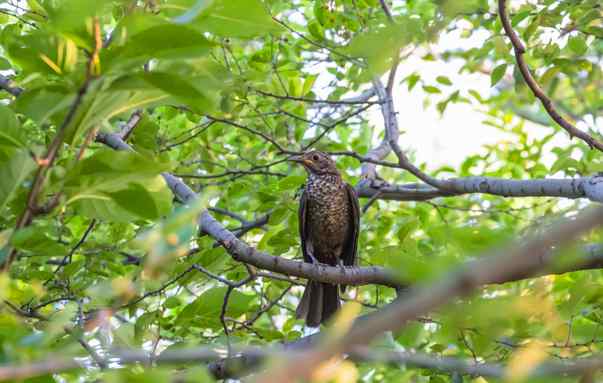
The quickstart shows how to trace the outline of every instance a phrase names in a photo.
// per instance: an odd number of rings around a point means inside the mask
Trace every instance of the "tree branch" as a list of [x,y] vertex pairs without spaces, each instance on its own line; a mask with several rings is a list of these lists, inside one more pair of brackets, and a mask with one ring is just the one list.
[[277,368],[259,376],[256,382],[291,382],[308,377],[315,366],[337,354],[352,350],[357,346],[366,344],[378,335],[386,331],[395,331],[404,326],[408,321],[437,308],[450,301],[455,297],[469,294],[479,287],[492,282],[498,283],[515,279],[519,276],[532,276],[542,270],[552,262],[554,257],[547,256],[549,249],[565,244],[576,239],[581,235],[603,223],[603,206],[582,213],[577,218],[559,223],[546,233],[520,245],[507,247],[478,256],[476,261],[465,264],[447,277],[430,285],[418,286],[409,291],[387,307],[369,315],[367,319],[352,326],[351,330],[337,339],[331,341],[324,339],[322,344],[298,356],[290,357]]
[[[228,230],[206,210],[199,217],[199,228],[201,232],[205,232],[225,247],[226,251],[236,260],[263,269],[275,272],[322,282],[351,285],[378,284],[395,288],[403,288],[408,286],[394,271],[377,266],[363,267],[349,267],[329,266],[322,264],[314,264],[291,260],[259,251],[238,238],[235,234]],[[164,173],[163,177],[175,196],[183,203],[189,203],[197,198],[197,194],[178,178],[168,173]],[[131,150],[130,146],[123,142],[117,134],[99,133],[96,140],[118,150]],[[559,184],[554,183],[549,187],[564,185],[571,189],[561,189],[562,192],[572,192],[577,194],[574,198],[578,197],[578,186],[571,186],[572,180],[556,180]],[[602,258],[586,258],[583,269],[600,268]],[[529,192],[536,193],[539,189],[535,187],[528,189],[522,189],[524,193]],[[386,190],[379,199],[388,197],[388,191]],[[576,269],[554,271],[554,273],[562,273]],[[597,183],[603,182],[603,177],[598,177]],[[489,283],[502,283],[508,281],[493,281]],[[560,188],[549,192],[559,192]],[[587,184],[592,181],[585,180]],[[365,189],[360,189],[363,193]],[[588,266],[593,264],[598,266]]]
[[124,141],[127,141],[129,137],[140,121],[141,122],[143,111],[139,109],[132,113],[132,114],[126,123],[122,126],[120,131],[120,135]]
[[257,89],[253,89],[253,91],[261,95],[282,100],[289,100],[317,104],[342,105],[374,104],[380,103],[373,101],[368,101],[373,95],[374,97],[374,92],[367,92],[363,93],[357,97],[352,98],[348,99],[336,100],[316,99],[312,99],[287,95],[279,95]]
[[586,177],[563,179],[533,179],[519,180],[477,176],[473,177],[437,180],[438,188],[425,184],[387,185],[373,187],[366,185],[358,185],[356,189],[360,197],[371,198],[379,192],[378,199],[404,201],[422,201],[440,197],[476,193],[494,195],[505,197],[560,197],[573,199],[580,198],[586,198],[595,202],[603,202],[603,176],[597,175]]
[[3,75],[0,74],[0,89],[2,89],[14,96],[17,97],[23,92],[23,89],[12,85],[12,81],[7,77]]
[[[239,377],[250,371],[253,367],[259,367],[263,361],[285,355],[301,356],[301,352],[283,345],[282,347],[275,346],[266,348],[253,347],[241,348],[232,350],[238,355],[230,358],[223,358],[224,352],[217,350],[213,347],[201,347],[169,350],[163,352],[153,359],[146,350],[114,350],[108,357],[121,365],[127,365],[139,363],[148,364],[150,360],[156,365],[209,363],[209,372],[217,379],[226,379]],[[499,363],[476,363],[461,358],[437,356],[428,354],[396,351],[362,347],[356,349],[349,354],[350,359],[359,362],[386,363],[427,369],[442,372],[455,372],[465,375],[489,377],[501,379],[506,377],[507,366]],[[56,357],[26,364],[0,366],[0,381],[21,380],[43,375],[61,373],[85,367],[73,358]],[[579,376],[603,368],[603,355],[599,354],[589,357],[545,362],[535,367],[526,378],[569,376]]]
[[507,11],[507,0],[498,0],[498,11],[505,33],[510,40],[514,50],[517,65],[526,83],[536,98],[538,98],[547,112],[553,120],[569,133],[570,138],[577,137],[585,142],[592,148],[596,148],[603,152],[603,142],[599,141],[588,134],[578,129],[563,117],[562,117],[553,104],[552,100],[548,97],[537,82],[532,75],[524,57],[526,51],[525,47],[516,33],[513,29]]

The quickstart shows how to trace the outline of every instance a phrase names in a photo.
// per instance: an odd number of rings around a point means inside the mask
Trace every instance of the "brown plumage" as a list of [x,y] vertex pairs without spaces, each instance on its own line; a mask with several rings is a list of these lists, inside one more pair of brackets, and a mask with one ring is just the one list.
[[[356,264],[357,243],[359,226],[359,211],[358,200],[353,188],[342,180],[334,162],[327,154],[317,151],[312,151],[291,159],[302,164],[309,173],[305,189],[300,199],[299,216],[299,229],[304,260],[311,263],[318,262],[334,266],[339,265],[352,266]],[[296,311],[297,318],[305,318],[307,326],[315,327],[329,319],[340,306],[338,285],[309,281]],[[346,287],[341,285],[342,290]]]

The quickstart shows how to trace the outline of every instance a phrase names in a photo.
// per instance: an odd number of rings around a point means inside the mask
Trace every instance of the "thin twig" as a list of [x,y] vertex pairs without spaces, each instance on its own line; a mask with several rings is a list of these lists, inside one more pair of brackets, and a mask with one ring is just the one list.
[[561,115],[554,106],[552,101],[542,89],[532,75],[524,57],[526,50],[524,45],[512,27],[507,11],[507,0],[498,0],[498,11],[505,33],[510,40],[514,50],[517,65],[526,83],[536,98],[540,100],[543,106],[551,118],[565,130],[569,133],[570,138],[577,137],[585,142],[592,148],[596,148],[603,152],[603,142],[596,139],[587,133],[578,129]]
[[16,97],[17,97],[23,92],[22,88],[11,85],[12,82],[11,79],[5,76],[0,74],[0,88],[3,89],[12,95]]
[[368,94],[369,97],[366,97],[366,100],[334,100],[316,99],[312,99],[287,95],[279,95],[257,89],[254,89],[253,91],[264,96],[275,98],[283,100],[290,100],[303,102],[310,103],[327,104],[334,105],[347,105],[370,104],[378,104],[380,101],[368,101],[373,94]]

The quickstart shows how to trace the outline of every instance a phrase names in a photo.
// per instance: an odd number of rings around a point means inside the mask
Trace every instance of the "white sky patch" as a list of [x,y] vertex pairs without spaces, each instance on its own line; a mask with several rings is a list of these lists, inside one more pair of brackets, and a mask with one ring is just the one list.
[[[402,132],[399,143],[404,150],[415,153],[416,164],[426,163],[428,168],[432,170],[444,165],[458,167],[467,156],[486,152],[484,145],[493,144],[506,140],[516,140],[513,136],[504,131],[485,124],[487,106],[481,105],[468,94],[468,90],[473,89],[486,99],[495,91],[490,85],[490,76],[480,73],[459,73],[464,61],[460,59],[453,59],[447,62],[441,60],[427,61],[421,59],[422,53],[417,51],[400,64],[393,94],[400,128]],[[431,51],[436,54],[456,47],[463,50],[482,45],[490,35],[487,31],[475,33],[469,38],[462,38],[460,28],[442,35],[438,43],[431,46]],[[425,85],[436,85],[442,90],[442,94],[427,94],[419,82],[410,93],[406,83],[399,82],[413,72],[419,73]],[[460,90],[460,95],[472,100],[472,104],[462,103],[450,103],[441,117],[435,105],[456,90]],[[524,128],[530,138],[541,138],[550,133],[552,128],[526,121]],[[566,133],[560,131],[546,147],[569,145],[570,140]],[[371,124],[378,127],[383,125],[383,117],[376,108],[371,110],[369,117]],[[598,131],[603,130],[603,118],[596,122],[588,116],[586,124],[578,122],[577,127],[586,131],[587,123],[591,127],[596,126]],[[437,85],[436,76],[446,76],[452,81],[452,86]],[[551,154],[545,153],[542,161],[549,167],[556,158]],[[431,105],[425,105],[425,99],[430,99]],[[511,125],[517,124],[515,119]]]

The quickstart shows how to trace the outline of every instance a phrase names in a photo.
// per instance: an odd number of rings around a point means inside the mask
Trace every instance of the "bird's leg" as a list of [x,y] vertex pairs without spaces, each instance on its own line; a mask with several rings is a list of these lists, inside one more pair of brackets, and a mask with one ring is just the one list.
[[320,263],[311,252],[309,252],[307,253],[311,260],[313,264],[318,264],[316,265],[320,264]]
[[319,261],[314,255],[312,251],[307,251],[307,254],[311,260],[311,263],[318,266],[322,265],[325,266],[330,266],[330,265]]
[[346,267],[343,260],[340,258],[338,258],[337,263],[338,265],[341,269],[344,274],[345,274],[346,270]]

